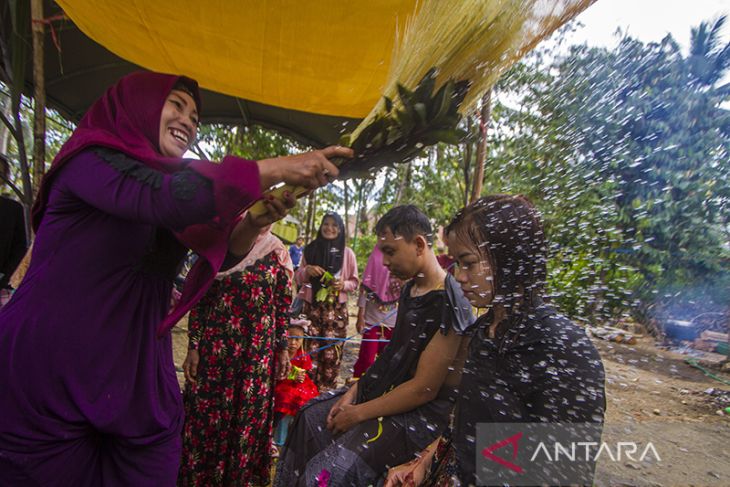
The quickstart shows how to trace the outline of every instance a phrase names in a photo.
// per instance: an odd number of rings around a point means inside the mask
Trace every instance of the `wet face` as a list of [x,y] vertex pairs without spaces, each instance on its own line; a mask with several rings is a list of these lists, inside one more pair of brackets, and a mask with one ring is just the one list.
[[329,240],[333,240],[337,238],[340,233],[340,229],[335,219],[331,217],[326,217],[323,221],[320,230],[322,235],[324,239]]
[[455,278],[460,285],[465,296],[474,307],[484,308],[491,304],[494,297],[493,274],[491,267],[486,257],[480,254],[478,250],[471,241],[465,242],[452,232],[448,236],[449,252],[456,260],[455,273]]
[[288,330],[288,336],[287,340],[288,350],[291,357],[302,347],[303,343],[304,331],[299,327],[290,327]]
[[378,245],[383,255],[383,265],[388,268],[391,274],[398,279],[405,280],[415,277],[419,271],[423,254],[427,245],[425,239],[419,236],[415,238],[410,242],[403,237],[394,235],[388,227],[385,231],[378,235]]
[[172,90],[165,101],[160,118],[159,149],[162,156],[177,158],[182,157],[195,140],[199,121],[197,107],[193,98],[186,92],[179,90]]

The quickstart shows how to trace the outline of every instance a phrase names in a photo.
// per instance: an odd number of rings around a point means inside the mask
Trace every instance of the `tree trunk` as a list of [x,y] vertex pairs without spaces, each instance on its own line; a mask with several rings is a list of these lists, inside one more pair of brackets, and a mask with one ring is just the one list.
[[479,137],[477,145],[476,164],[472,189],[470,203],[475,201],[480,197],[483,183],[486,157],[487,141],[487,135],[491,114],[491,89],[482,96],[482,105],[480,113]]
[[[470,176],[473,152],[472,140],[467,139],[465,142],[463,167],[464,185],[464,207],[468,204],[469,200],[470,180]],[[467,116],[467,133],[471,134],[473,120],[471,116]]]
[[349,186],[346,180],[343,181],[344,191],[344,214],[345,238],[349,243]]
[[308,206],[307,213],[307,218],[305,234],[305,243],[309,243],[311,239],[314,224],[315,204],[315,196],[316,192],[312,192],[309,196]]
[[[0,126],[0,153],[4,154],[8,154],[8,144],[10,137],[10,132],[3,122]],[[9,100],[6,106],[5,104],[1,109],[2,113],[7,120],[11,119],[11,108]]]
[[396,194],[395,201],[395,205],[400,204],[402,199],[405,195],[406,191],[410,185],[410,179],[411,175],[412,163],[408,162],[406,167],[404,175],[400,182],[398,190]]
[[359,186],[357,190],[357,194],[355,208],[355,224],[354,231],[353,244],[357,241],[358,237],[360,223],[362,202],[363,196],[364,181],[359,181]]
[[44,75],[44,47],[43,0],[31,0],[31,18],[33,57],[34,101],[33,155],[33,194],[37,193],[43,175],[45,171],[45,136],[46,128],[45,119],[46,115],[45,110],[46,101]]

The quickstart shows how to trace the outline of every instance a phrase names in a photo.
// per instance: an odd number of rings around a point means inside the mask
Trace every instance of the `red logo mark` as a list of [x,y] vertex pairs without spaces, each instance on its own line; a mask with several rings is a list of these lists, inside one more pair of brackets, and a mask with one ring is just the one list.
[[517,473],[523,473],[523,469],[519,466],[494,454],[493,452],[507,445],[512,445],[513,450],[512,453],[512,460],[516,459],[518,452],[518,442],[524,434],[521,432],[502,440],[482,450],[482,455],[486,458],[491,460]]

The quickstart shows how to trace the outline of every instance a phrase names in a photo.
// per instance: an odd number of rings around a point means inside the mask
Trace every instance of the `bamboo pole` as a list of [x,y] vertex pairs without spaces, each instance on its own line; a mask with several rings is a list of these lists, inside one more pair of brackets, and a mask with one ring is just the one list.
[[30,169],[25,146],[25,140],[22,123],[20,115],[20,109],[18,106],[18,110],[13,112],[15,131],[15,137],[18,148],[18,157],[21,170],[21,178],[23,190],[23,196],[22,201],[24,213],[24,221],[26,233],[26,240],[30,243],[33,239],[33,235],[31,217],[31,209],[33,205],[33,199],[32,184],[30,174]]
[[28,28],[30,24],[30,14],[28,2],[17,2],[16,8],[10,10],[11,35],[7,38],[0,35],[0,51],[3,57],[4,71],[3,75],[10,91],[9,110],[0,110],[0,120],[16,143],[21,176],[21,185],[13,184],[9,181],[5,181],[18,197],[23,207],[24,219],[27,241],[32,241],[31,214],[31,209],[33,201],[32,187],[25,144],[24,129],[21,116],[22,94],[25,70],[28,60],[27,44],[24,40]]
[[33,181],[33,194],[37,194],[45,168],[45,134],[46,130],[45,115],[46,98],[44,76],[44,29],[43,0],[31,0],[31,20],[33,55],[34,104]]

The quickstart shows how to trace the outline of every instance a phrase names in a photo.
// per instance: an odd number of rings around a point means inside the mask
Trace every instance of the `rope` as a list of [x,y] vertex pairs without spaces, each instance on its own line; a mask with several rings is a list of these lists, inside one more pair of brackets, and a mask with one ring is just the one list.
[[[370,326],[366,328],[361,332],[355,334],[345,338],[341,338],[325,337],[324,339],[333,341],[333,343],[320,347],[310,351],[306,355],[312,356],[322,350],[338,345],[339,340],[343,342],[343,346],[347,341],[355,340],[358,335],[361,335],[373,328],[381,325],[389,318],[394,314],[397,313],[397,307],[385,315],[382,320],[378,323]],[[358,339],[363,341],[368,339]]]
[[311,336],[306,335],[302,336],[291,336],[287,335],[287,338],[317,339],[318,340],[343,341],[371,342],[387,342],[391,341],[387,339],[371,339],[345,338],[333,337]]
[[50,29],[52,41],[58,52],[61,53],[61,48],[55,28],[53,22],[56,21],[68,20],[64,13],[59,15],[53,16],[42,19],[32,19],[32,24],[48,26]]

